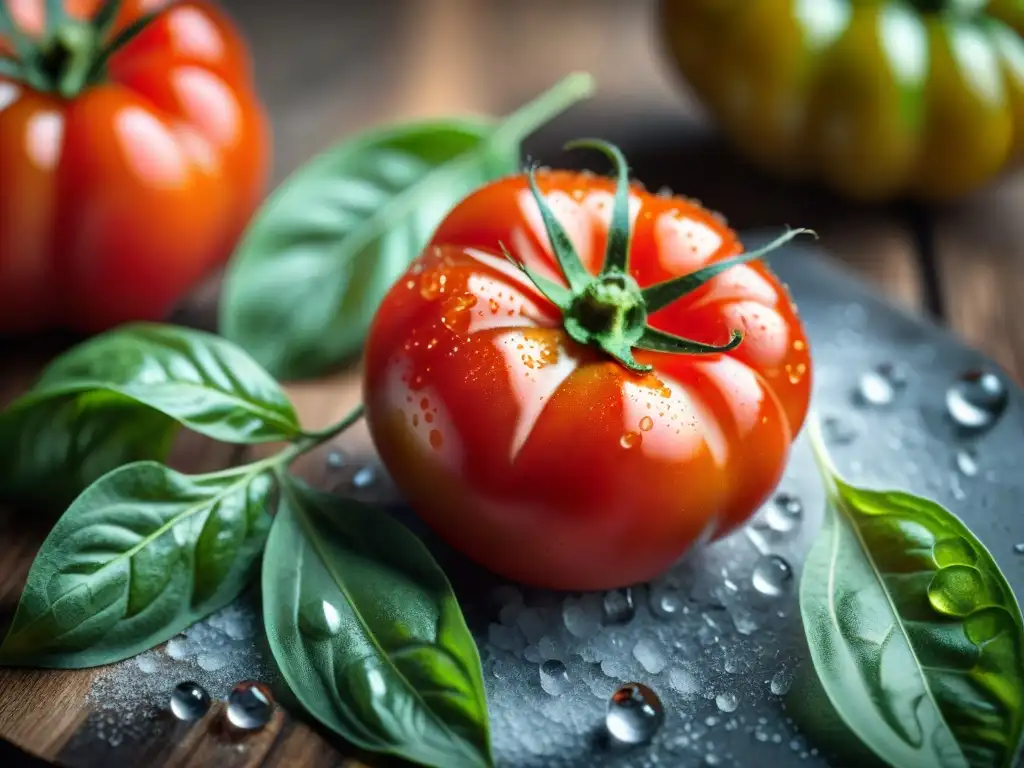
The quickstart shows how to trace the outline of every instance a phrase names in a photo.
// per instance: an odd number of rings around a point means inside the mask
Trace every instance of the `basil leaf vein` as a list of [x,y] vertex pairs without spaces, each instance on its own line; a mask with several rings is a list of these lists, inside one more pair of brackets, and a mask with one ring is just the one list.
[[846,726],[878,756],[896,768],[923,766],[965,768],[1012,765],[1024,731],[1024,624],[1014,593],[987,549],[954,514],[934,502],[905,493],[865,490],[850,485],[838,477],[826,460],[823,464],[830,499],[825,521],[805,564],[800,589],[801,612],[814,666],[826,694]]
[[291,477],[284,482],[281,504],[267,543],[262,576],[265,622],[270,646],[286,681],[302,705],[318,720],[362,748],[391,754],[431,766],[492,766],[486,704],[478,654],[449,583],[424,546],[410,532],[383,512],[315,490]]
[[116,662],[154,647],[236,598],[253,575],[270,523],[265,509],[273,483],[263,463],[205,475],[187,476],[154,462],[139,462],[122,467],[102,477],[75,501],[50,532],[34,561],[12,625],[0,649],[0,663],[55,668],[81,668]]

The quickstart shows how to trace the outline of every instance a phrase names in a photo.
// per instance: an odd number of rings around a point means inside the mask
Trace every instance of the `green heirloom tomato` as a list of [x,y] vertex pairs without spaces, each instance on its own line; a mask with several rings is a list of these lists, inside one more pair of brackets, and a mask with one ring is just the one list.
[[717,118],[732,141],[746,154],[769,169],[792,176],[818,178],[845,195],[869,201],[901,196],[940,199],[959,196],[990,180],[1019,155],[1024,143],[1024,0],[661,0],[660,20],[668,51],[688,81]]

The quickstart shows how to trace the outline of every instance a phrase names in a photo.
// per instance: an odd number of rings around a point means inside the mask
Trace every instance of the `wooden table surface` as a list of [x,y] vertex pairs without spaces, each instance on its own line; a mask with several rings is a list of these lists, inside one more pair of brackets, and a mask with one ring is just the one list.
[[[260,86],[275,128],[276,182],[315,153],[355,131],[390,120],[468,112],[507,113],[572,70],[589,70],[598,80],[599,95],[541,131],[526,147],[539,162],[557,162],[560,143],[578,135],[599,135],[619,143],[630,158],[636,175],[653,189],[665,184],[724,213],[737,229],[787,224],[815,228],[824,247],[899,305],[912,312],[931,315],[995,359],[1017,382],[1024,382],[1024,314],[1012,311],[1024,289],[1024,175],[1010,176],[968,200],[932,209],[903,204],[874,207],[850,205],[816,188],[786,186],[761,174],[731,154],[690,92],[678,82],[660,54],[650,3],[615,0],[536,0],[502,3],[473,0],[381,0],[361,4],[329,0],[293,0],[289,3],[230,0],[226,4],[252,40]],[[37,754],[75,766],[93,765],[97,756],[75,751],[73,736],[85,721],[85,695],[95,672],[38,672],[0,671],[0,735]],[[240,753],[215,734],[215,714],[146,755],[147,764],[242,766],[325,766],[350,764],[341,751],[298,720],[283,713]],[[47,529],[26,521],[34,516],[9,510],[0,514],[0,629],[10,618],[33,556]],[[354,372],[343,372],[327,380],[288,386],[304,422],[313,428],[335,421],[357,401]],[[51,339],[32,339],[0,346],[0,405],[23,391],[58,347]],[[195,472],[239,459],[223,449],[195,439],[177,447],[178,466]],[[216,278],[191,297],[175,319],[211,328],[217,292]],[[316,483],[323,457],[307,457],[302,472]],[[371,451],[364,433],[355,435],[361,451]],[[143,756],[128,754],[123,764],[136,765]]]

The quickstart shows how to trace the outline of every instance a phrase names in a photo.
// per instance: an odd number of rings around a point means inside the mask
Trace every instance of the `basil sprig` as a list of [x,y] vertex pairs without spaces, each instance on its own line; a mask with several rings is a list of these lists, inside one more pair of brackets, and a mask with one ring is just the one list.
[[954,514],[936,503],[902,492],[858,489],[842,480],[828,459],[816,420],[809,427],[829,499],[824,525],[806,560],[800,586],[801,613],[814,667],[824,691],[842,723],[876,755],[894,768],[997,768],[1014,764],[1024,730],[1024,622],[1012,590],[988,550]]
[[251,224],[228,269],[220,311],[220,332],[250,352],[269,371],[282,380],[320,375],[358,352],[375,310],[389,288],[423,247],[452,205],[486,182],[518,170],[521,139],[593,90],[589,75],[570,75],[545,94],[500,122],[488,119],[432,120],[369,131],[337,145],[296,172],[268,201]]
[[[0,415],[0,501],[39,499],[33,484],[77,495],[46,538],[32,566],[12,624],[0,646],[0,664],[52,668],[80,668],[112,663],[153,648],[236,598],[256,574],[272,526],[274,531],[263,559],[267,630],[274,656],[297,700],[327,726],[367,749],[403,756],[430,766],[492,766],[486,706],[479,657],[453,593],[438,565],[411,533],[384,513],[315,491],[287,473],[291,461],[346,429],[361,416],[361,407],[327,430],[304,432],[285,393],[269,374],[232,343],[208,334],[169,326],[145,325],[110,332],[64,354],[45,371],[34,388]],[[280,452],[252,463],[202,475],[184,475],[160,463],[176,430],[182,427],[232,443],[284,441]],[[320,600],[320,625],[297,611]],[[281,502],[276,517],[270,516],[275,487]]]

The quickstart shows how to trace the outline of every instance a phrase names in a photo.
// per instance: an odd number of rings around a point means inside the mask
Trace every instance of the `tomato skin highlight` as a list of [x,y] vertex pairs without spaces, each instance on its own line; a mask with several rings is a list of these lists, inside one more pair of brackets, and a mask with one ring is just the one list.
[[[431,243],[387,295],[374,320],[366,347],[364,392],[369,428],[384,463],[413,507],[448,543],[485,567],[516,581],[544,588],[584,590],[611,588],[647,581],[666,570],[696,543],[740,526],[767,499],[781,478],[791,443],[804,421],[810,396],[811,366],[806,337],[786,290],[762,262],[735,266],[649,318],[651,326],[709,344],[723,345],[735,327],[745,331],[744,341],[728,354],[680,355],[637,350],[636,360],[653,366],[653,372],[639,376],[594,348],[575,343],[562,328],[560,313],[501,253],[501,243],[533,269],[563,285],[536,204],[522,176],[488,184],[459,204],[439,227]],[[651,195],[635,187],[631,190],[632,240],[629,270],[642,287],[735,255],[742,249],[729,227],[693,202]],[[577,173],[544,172],[537,175],[538,186],[592,274],[603,264],[614,190],[612,180]]]
[[[165,0],[126,0],[114,28],[122,28],[144,13],[168,7],[136,37],[111,57],[107,79],[68,100],[0,77],[0,285],[0,334],[31,332],[61,327],[84,333],[98,332],[130,320],[162,320],[191,287],[226,260],[265,190],[269,172],[269,129],[264,109],[254,92],[247,48],[232,24],[210,2],[194,0],[171,4]],[[29,32],[43,28],[42,1],[6,0],[15,19]],[[87,19],[98,9],[99,0],[67,0],[68,14]]]

